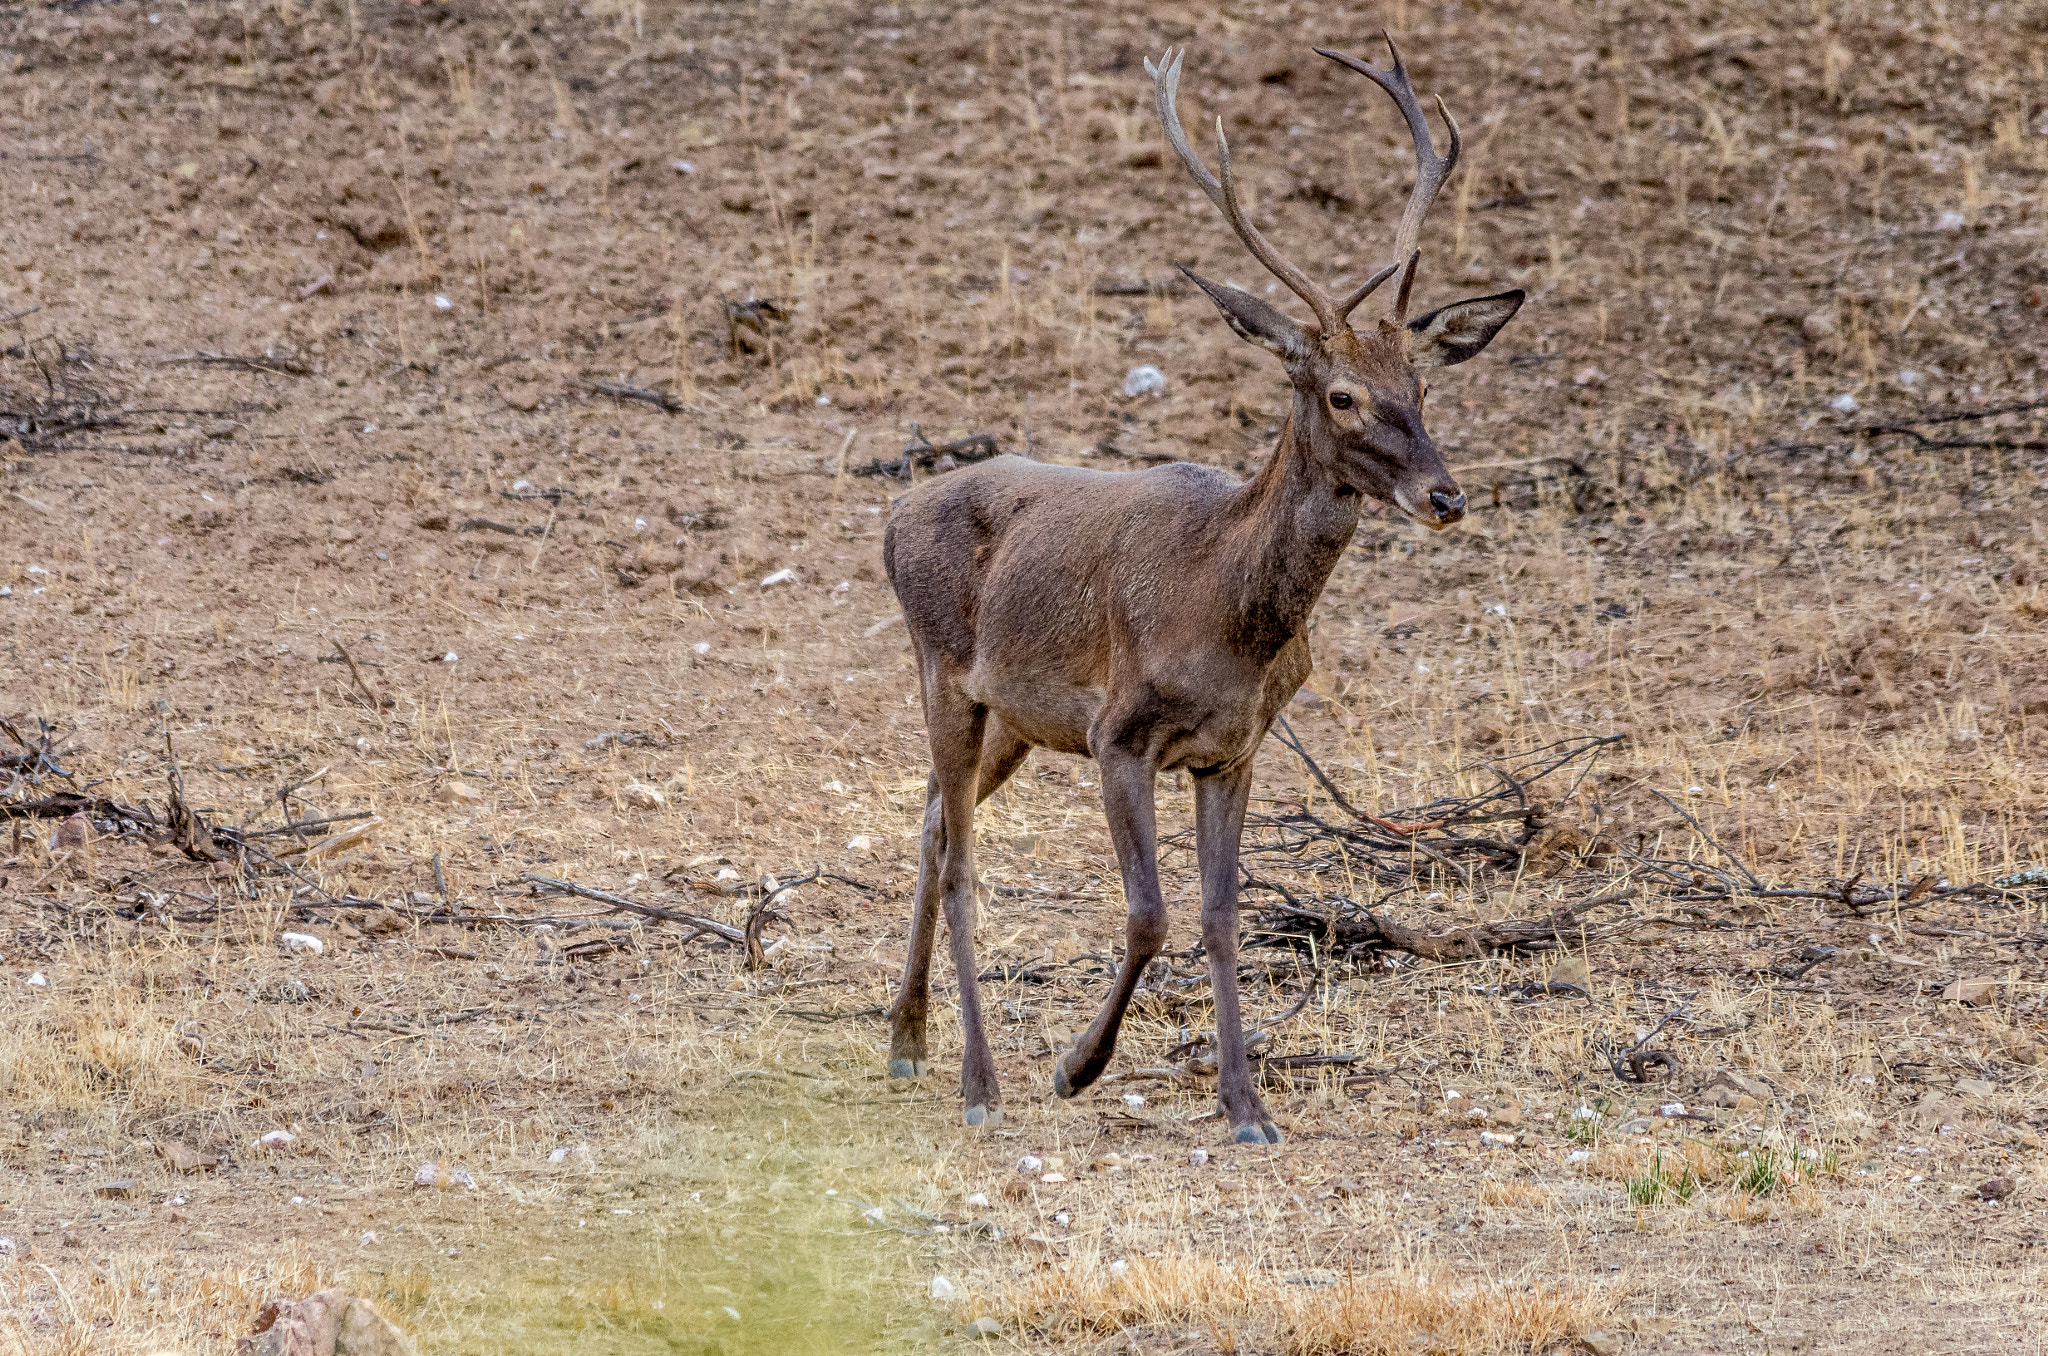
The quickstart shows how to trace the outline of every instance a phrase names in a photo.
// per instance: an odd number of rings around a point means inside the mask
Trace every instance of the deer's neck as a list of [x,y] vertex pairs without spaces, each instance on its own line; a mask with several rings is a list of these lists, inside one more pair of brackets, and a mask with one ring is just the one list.
[[1257,476],[1240,490],[1223,556],[1231,570],[1226,588],[1235,637],[1248,648],[1271,655],[1303,631],[1332,571],[1353,536],[1363,504],[1356,493],[1344,491],[1327,472],[1314,465],[1297,412],[1290,412],[1272,456]]

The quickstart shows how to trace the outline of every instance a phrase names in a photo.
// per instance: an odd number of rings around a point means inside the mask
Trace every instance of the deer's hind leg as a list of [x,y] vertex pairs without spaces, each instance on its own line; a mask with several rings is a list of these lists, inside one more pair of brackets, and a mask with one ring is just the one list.
[[[928,780],[913,917],[902,982],[891,1014],[890,1077],[907,1078],[925,1075],[930,1069],[927,1036],[930,968],[941,903],[941,882],[948,839],[939,780],[937,746],[934,740],[934,770]],[[999,718],[989,717],[979,753],[976,803],[987,798],[1016,771],[1032,746],[1001,723]]]

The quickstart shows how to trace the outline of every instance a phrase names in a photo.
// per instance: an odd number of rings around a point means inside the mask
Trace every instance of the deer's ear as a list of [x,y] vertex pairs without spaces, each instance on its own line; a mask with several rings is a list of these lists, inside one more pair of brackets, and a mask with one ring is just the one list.
[[1236,288],[1212,282],[1183,269],[1186,276],[1204,291],[1217,306],[1232,329],[1241,337],[1268,350],[1289,361],[1305,356],[1308,349],[1308,329],[1264,301]]
[[1410,363],[1419,368],[1443,367],[1464,362],[1480,353],[1521,307],[1526,293],[1518,289],[1501,294],[1456,302],[1411,321]]

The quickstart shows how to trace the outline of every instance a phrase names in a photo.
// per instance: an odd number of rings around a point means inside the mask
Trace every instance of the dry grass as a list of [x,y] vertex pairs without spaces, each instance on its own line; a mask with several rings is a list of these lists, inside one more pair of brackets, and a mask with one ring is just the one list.
[[1625,1298],[1619,1287],[1571,1282],[1477,1282],[1459,1277],[1441,1265],[1399,1268],[1382,1275],[1339,1274],[1281,1275],[1252,1264],[1232,1265],[1182,1253],[1153,1257],[1077,1261],[971,1303],[1037,1337],[1114,1333],[1133,1328],[1191,1328],[1232,1352],[1241,1340],[1260,1350],[1267,1335],[1293,1356],[1381,1356],[1392,1353],[1504,1353],[1547,1350],[1600,1326]]

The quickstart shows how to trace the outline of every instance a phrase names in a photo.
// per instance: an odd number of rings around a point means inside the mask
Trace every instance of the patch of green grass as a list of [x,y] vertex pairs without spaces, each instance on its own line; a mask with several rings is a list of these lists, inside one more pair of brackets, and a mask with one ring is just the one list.
[[1675,1167],[1666,1167],[1663,1154],[1659,1152],[1653,1156],[1645,1172],[1640,1176],[1630,1179],[1627,1185],[1630,1199],[1639,1205],[1647,1206],[1667,1203],[1686,1203],[1699,1191],[1702,1185],[1695,1169],[1681,1158]]

